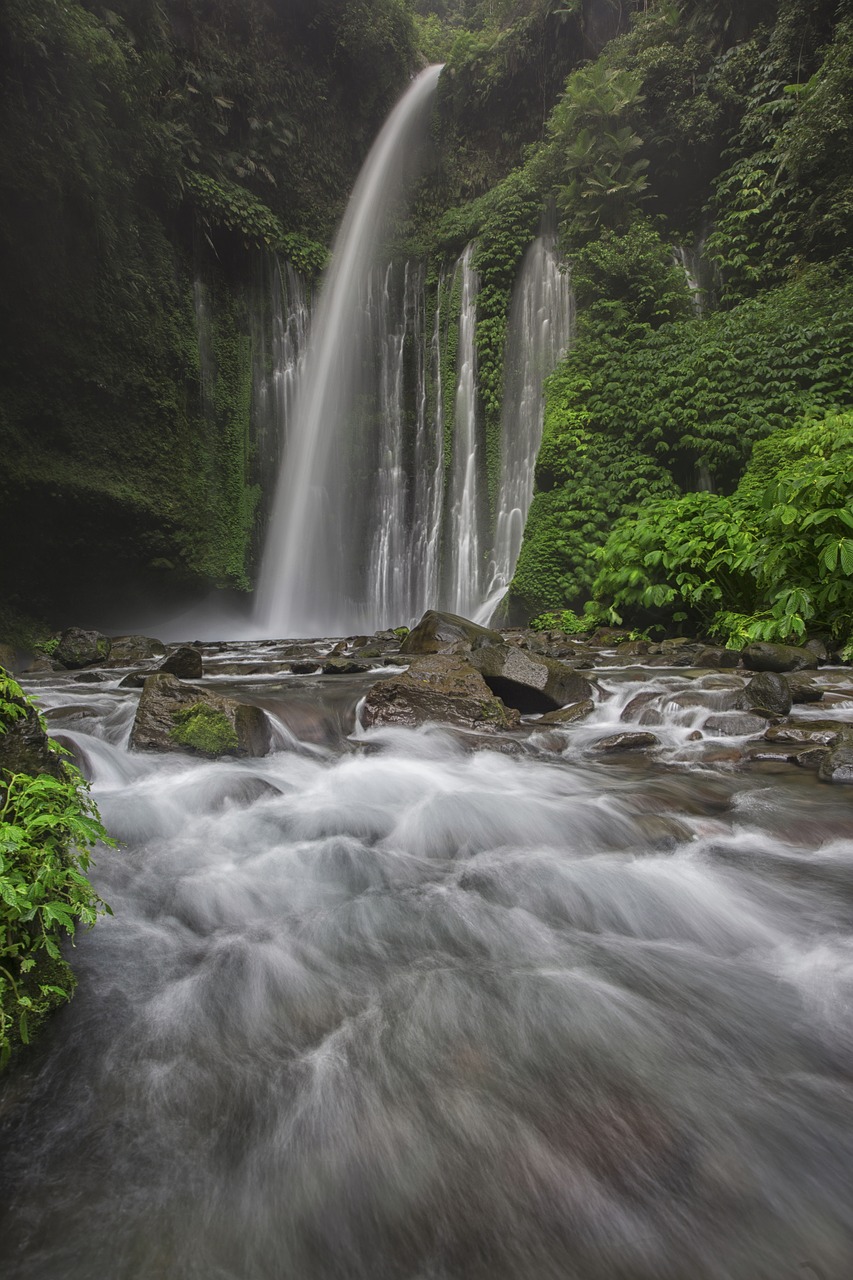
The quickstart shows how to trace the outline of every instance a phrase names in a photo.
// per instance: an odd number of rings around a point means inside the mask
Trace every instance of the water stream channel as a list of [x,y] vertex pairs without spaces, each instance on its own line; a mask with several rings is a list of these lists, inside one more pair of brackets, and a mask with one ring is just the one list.
[[[76,942],[77,996],[2,1082],[0,1221],[5,1280],[557,1280],[849,1280],[853,1255],[853,986],[851,793],[792,765],[741,764],[737,741],[703,732],[702,724],[742,677],[708,670],[619,666],[609,654],[595,673],[596,711],[578,726],[537,728],[533,717],[507,738],[437,728],[360,730],[357,704],[388,667],[355,675],[285,674],[283,643],[205,646],[205,684],[265,708],[275,727],[273,753],[262,759],[211,761],[127,750],[138,691],[119,687],[120,669],[89,685],[64,672],[31,677],[53,732],[74,749],[120,849],[97,856],[96,885],[115,913]],[[651,753],[597,757],[594,741],[650,713],[661,744]],[[822,670],[829,716],[851,717],[850,670]]]

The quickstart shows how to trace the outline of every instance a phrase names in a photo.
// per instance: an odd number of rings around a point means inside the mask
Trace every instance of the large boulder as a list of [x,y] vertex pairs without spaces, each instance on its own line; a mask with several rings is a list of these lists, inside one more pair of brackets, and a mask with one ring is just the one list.
[[818,657],[807,648],[764,642],[747,645],[742,654],[743,665],[749,670],[780,673],[803,670],[816,669],[818,664]]
[[834,784],[853,785],[853,747],[849,746],[840,746],[829,752],[820,762],[818,773],[818,777],[820,781]]
[[62,632],[59,642],[53,653],[53,658],[69,669],[76,669],[105,662],[109,658],[111,651],[111,638],[94,631],[71,627]]
[[763,710],[775,715],[787,716],[791,709],[793,700],[790,686],[784,676],[772,671],[760,671],[748,681],[738,701],[741,710]]
[[192,680],[202,678],[204,673],[201,654],[195,648],[188,646],[180,646],[169,655],[159,668],[160,672],[173,675],[183,680]]
[[[63,774],[62,758],[52,749],[38,713],[29,701],[20,694],[14,685],[11,690],[6,685],[2,700],[9,708],[4,712],[0,706],[0,773],[38,775],[47,774],[60,779]],[[5,671],[0,667],[0,681],[6,676]]]
[[470,651],[483,646],[503,643],[500,633],[482,627],[460,616],[429,610],[423,616],[417,625],[402,641],[400,652],[404,654],[432,654]]
[[165,645],[160,641],[154,638],[138,635],[124,635],[111,638],[111,649],[107,665],[111,667],[130,666],[136,663],[163,656],[166,651]]
[[589,700],[593,691],[591,685],[571,667],[552,658],[501,643],[485,645],[474,650],[468,656],[468,661],[480,672],[490,689],[506,704],[525,714],[531,714],[552,711],[572,703]]
[[138,751],[182,752],[214,758],[224,755],[265,756],[271,745],[270,725],[262,710],[224,696],[182,684],[173,674],[158,672],[146,678],[131,734],[130,747]]
[[367,728],[382,725],[416,727],[429,722],[443,723],[467,729],[493,731],[506,730],[518,723],[518,714],[509,710],[491,691],[481,675],[462,656],[438,654],[414,659],[406,672],[377,682],[367,693],[362,710],[362,722]]

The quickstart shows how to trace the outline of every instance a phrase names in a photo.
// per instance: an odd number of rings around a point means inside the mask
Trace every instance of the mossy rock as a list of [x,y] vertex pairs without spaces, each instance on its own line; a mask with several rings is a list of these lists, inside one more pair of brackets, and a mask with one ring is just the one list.
[[130,739],[131,748],[138,751],[181,752],[212,758],[228,755],[259,757],[268,754],[271,744],[270,724],[262,710],[227,697],[186,685],[170,674],[159,671],[145,680]]

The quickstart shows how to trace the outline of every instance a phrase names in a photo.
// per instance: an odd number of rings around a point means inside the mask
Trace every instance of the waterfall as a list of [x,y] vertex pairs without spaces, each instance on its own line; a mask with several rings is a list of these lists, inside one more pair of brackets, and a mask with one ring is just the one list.
[[310,316],[308,293],[304,279],[289,263],[271,257],[264,262],[262,275],[250,314],[250,329],[252,344],[252,428],[258,475],[262,492],[270,491],[280,468],[286,435],[294,413],[298,381],[304,362],[308,339]]
[[506,343],[504,393],[501,432],[501,472],[496,510],[495,535],[487,598],[479,614],[488,618],[512,578],[533,493],[535,461],[541,441],[544,417],[544,381],[568,349],[573,329],[574,303],[568,271],[560,264],[554,235],[540,235],[527,251],[513,294]]
[[471,616],[482,602],[482,503],[481,486],[482,474],[481,451],[477,428],[476,340],[476,304],[479,281],[472,265],[474,247],[472,243],[466,248],[456,267],[457,276],[461,279],[461,308],[460,312],[452,470],[449,500],[447,539],[447,586],[445,596],[448,609],[463,616]]
[[[277,491],[259,582],[255,624],[269,634],[332,634],[393,621],[380,615],[373,574],[381,568],[386,596],[396,600],[397,589],[389,559],[397,531],[389,529],[389,546],[383,548],[375,518],[389,519],[380,502],[374,502],[377,480],[371,464],[375,460],[376,434],[366,378],[370,371],[369,326],[363,323],[384,222],[402,188],[405,165],[415,153],[442,67],[433,65],[418,76],[385,124],[361,172],[333,249],[332,261],[314,313],[312,334]],[[381,466],[395,472],[395,446],[380,459]],[[389,517],[399,519],[399,506]]]
[[704,235],[694,248],[683,244],[674,244],[672,248],[673,264],[682,270],[690,293],[691,308],[695,316],[703,315],[707,307],[709,290],[706,288],[707,266],[702,256],[705,239]]

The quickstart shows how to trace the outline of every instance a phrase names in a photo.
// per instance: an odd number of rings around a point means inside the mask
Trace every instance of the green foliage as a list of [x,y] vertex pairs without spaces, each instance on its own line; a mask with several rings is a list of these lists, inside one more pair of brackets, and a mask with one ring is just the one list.
[[530,628],[535,631],[561,631],[566,634],[574,635],[588,633],[607,620],[600,608],[593,601],[586,601],[583,614],[579,615],[574,611],[569,609],[552,612],[545,612],[530,621]]
[[555,180],[558,210],[571,243],[583,243],[605,227],[624,228],[636,211],[648,185],[648,159],[635,156],[643,141],[632,125],[643,98],[640,79],[632,70],[611,66],[602,58],[574,72],[567,81],[565,92],[548,122],[547,164]]
[[716,633],[731,643],[761,640],[802,642],[810,629],[819,631],[839,641],[850,635],[853,615],[853,413],[782,430],[757,445],[737,491],[729,498],[701,492],[642,504],[636,515],[621,520],[614,528],[601,554],[601,568],[593,592],[633,619],[651,616]]
[[228,718],[224,713],[203,702],[199,702],[177,713],[175,726],[170,730],[170,736],[178,743],[206,755],[217,756],[236,749],[239,745],[237,734]]
[[217,181],[203,174],[191,173],[186,176],[185,187],[208,226],[219,224],[239,234],[245,247],[270,248],[289,258],[296,268],[309,276],[318,274],[325,267],[328,255],[324,246],[298,233],[285,232],[280,220],[265,204],[243,187],[224,180]]
[[580,326],[587,330],[597,327],[617,333],[623,339],[629,336],[636,326],[658,327],[662,323],[687,316],[690,310],[690,301],[684,273],[674,265],[671,248],[647,219],[639,218],[622,235],[606,229],[599,237],[571,254],[572,280],[577,305],[581,314]]
[[[31,1035],[49,1011],[71,997],[75,981],[59,950],[62,934],[72,935],[78,923],[91,928],[99,914],[110,909],[98,898],[85,874],[91,863],[91,850],[97,842],[112,845],[88,793],[88,786],[78,771],[65,761],[58,778],[46,773],[34,777],[0,770],[0,1066],[6,1062],[15,1042],[28,1043]],[[6,732],[16,719],[28,714],[22,689],[0,669],[0,733]]]

